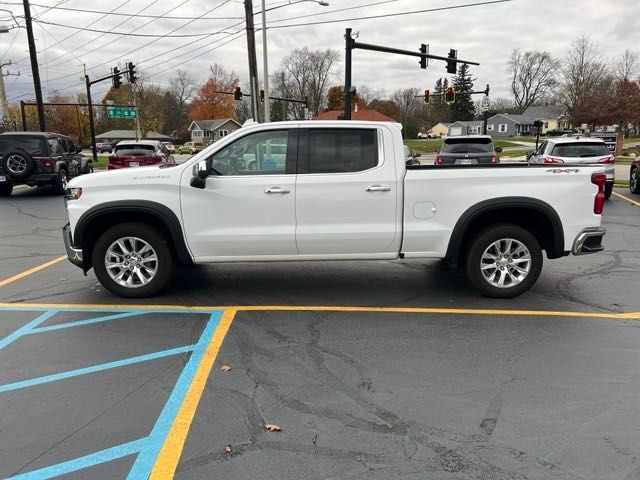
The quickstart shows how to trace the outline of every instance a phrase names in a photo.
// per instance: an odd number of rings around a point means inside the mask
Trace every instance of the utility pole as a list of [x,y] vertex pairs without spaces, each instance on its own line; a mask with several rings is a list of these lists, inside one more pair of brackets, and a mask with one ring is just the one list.
[[268,61],[267,48],[266,15],[266,4],[265,0],[262,0],[262,33],[263,65],[264,69],[263,78],[264,94],[265,98],[264,107],[264,122],[266,123],[271,122],[269,96]]
[[257,63],[256,57],[255,34],[253,15],[253,4],[252,0],[244,0],[247,36],[248,55],[249,65],[250,86],[252,113],[253,118],[255,121],[259,121],[258,97],[258,86]]
[[46,130],[44,109],[38,63],[35,43],[33,35],[32,20],[30,10],[29,0],[23,0],[25,16],[25,24],[27,32],[28,42],[34,86],[36,98],[40,132]]
[[4,81],[4,74],[2,71],[2,67],[6,66],[11,64],[10,60],[8,63],[0,63],[0,105],[2,109],[2,113],[4,116],[8,116],[8,105],[5,88]]

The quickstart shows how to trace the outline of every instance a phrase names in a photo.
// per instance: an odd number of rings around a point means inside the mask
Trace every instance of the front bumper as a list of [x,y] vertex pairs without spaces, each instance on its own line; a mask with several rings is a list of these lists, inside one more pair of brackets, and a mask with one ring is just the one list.
[[606,229],[599,227],[592,227],[582,230],[581,232],[576,238],[573,245],[572,252],[575,255],[581,255],[599,252],[603,250],[602,239],[606,233]]
[[83,258],[83,251],[73,246],[70,225],[68,222],[63,228],[63,239],[66,252],[68,258],[71,263],[75,265],[84,270],[85,270]]

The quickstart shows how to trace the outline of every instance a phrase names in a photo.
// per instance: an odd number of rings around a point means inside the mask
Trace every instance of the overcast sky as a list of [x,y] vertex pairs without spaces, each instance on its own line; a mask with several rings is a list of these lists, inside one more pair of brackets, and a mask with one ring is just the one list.
[[[277,68],[282,58],[295,48],[306,46],[311,49],[334,48],[340,55],[339,75],[333,84],[343,83],[344,61],[344,29],[349,26],[359,33],[359,41],[417,51],[421,42],[429,44],[431,53],[445,56],[451,47],[457,49],[459,58],[479,62],[480,66],[471,68],[478,90],[490,83],[492,98],[510,96],[506,60],[513,48],[546,50],[561,59],[577,36],[587,34],[597,43],[606,57],[615,60],[627,49],[640,51],[640,32],[636,21],[640,16],[640,0],[514,0],[502,3],[373,19],[349,20],[355,17],[383,15],[475,3],[476,0],[329,0],[330,6],[320,6],[308,0],[292,6],[281,0],[267,0],[267,7],[283,6],[267,13],[269,63],[271,73]],[[187,70],[200,84],[207,78],[209,64],[216,62],[236,72],[244,85],[248,82],[247,42],[243,32],[244,5],[239,0],[33,0],[32,15],[43,22],[34,26],[44,97],[57,93],[68,95],[83,91],[82,72],[85,63],[92,78],[108,74],[112,66],[132,60],[150,81],[166,86],[177,69]],[[389,94],[401,87],[433,88],[435,80],[446,75],[444,62],[431,61],[427,70],[420,70],[417,58],[355,50],[353,66],[353,84],[384,90]],[[34,97],[25,28],[19,28],[0,35],[1,63],[11,60],[14,64],[4,69],[22,76],[4,78],[9,102]],[[162,38],[122,36],[75,30],[50,23],[123,33],[188,35],[209,34],[205,37]],[[0,0],[0,8],[11,10],[16,17],[25,14],[18,0]],[[80,12],[61,8],[94,10],[114,13],[162,16],[158,19]],[[94,99],[99,100],[109,87],[106,82],[93,88]],[[259,72],[262,78],[262,41],[258,31],[257,41]],[[282,25],[339,20],[335,23],[274,28]],[[7,12],[0,11],[0,25],[12,24]],[[165,18],[170,16],[203,18],[195,20]],[[254,11],[261,10],[261,0],[254,0]],[[261,20],[258,14],[255,18],[259,28]]]

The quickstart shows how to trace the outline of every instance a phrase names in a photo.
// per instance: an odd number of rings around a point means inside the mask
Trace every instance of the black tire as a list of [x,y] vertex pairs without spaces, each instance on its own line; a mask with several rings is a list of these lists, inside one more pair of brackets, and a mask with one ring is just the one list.
[[60,194],[65,194],[66,186],[69,180],[69,175],[65,168],[60,168],[58,175],[54,180],[52,185],[55,193]]
[[[539,276],[542,268],[543,260],[541,248],[537,239],[529,232],[523,228],[512,224],[497,224],[482,230],[469,245],[469,249],[465,259],[465,271],[470,283],[485,296],[496,298],[513,298],[525,292],[535,283]],[[524,251],[511,256],[511,261],[505,258],[495,262],[496,267],[492,270],[489,263],[483,264],[489,268],[484,270],[489,277],[493,276],[493,282],[497,283],[501,275],[506,286],[501,287],[493,284],[485,276],[482,269],[483,255],[487,253],[498,253],[493,247],[496,243],[505,248],[507,240],[515,240],[525,247],[529,252],[530,259],[528,265],[524,257]],[[528,272],[523,278],[516,278],[517,283],[513,280],[518,272],[514,270],[516,266],[515,260],[519,260],[518,265],[528,267]],[[506,263],[502,266],[498,266],[501,261]],[[507,272],[503,276],[502,271]]]
[[33,173],[35,166],[34,161],[30,154],[20,151],[12,151],[3,156],[2,165],[5,174],[11,178],[18,179],[23,179],[28,177]]
[[[113,226],[100,236],[95,245],[92,256],[93,267],[97,278],[104,287],[117,296],[128,298],[140,298],[152,296],[166,286],[172,275],[174,264],[171,247],[158,230],[147,224],[130,222]],[[151,266],[156,268],[155,275],[144,285],[126,287],[115,281],[108,272],[105,264],[107,251],[116,241],[126,237],[134,237],[139,241],[146,242],[155,252],[158,261]],[[133,278],[133,273],[124,272],[123,281],[129,278]],[[120,270],[114,270],[114,275],[122,271],[124,267]],[[122,255],[122,262],[127,261]],[[131,242],[124,244],[131,246]]]
[[8,197],[11,195],[13,188],[13,184],[10,182],[5,181],[5,182],[0,183],[0,197]]
[[604,189],[604,196],[607,200],[610,198],[613,191],[613,183],[606,183]]
[[640,170],[637,166],[631,170],[630,175],[630,180],[629,184],[630,192],[634,194],[640,194]]
[[94,171],[93,165],[92,161],[88,161],[90,162],[86,162],[85,167],[81,169],[81,174],[86,174],[93,173]]

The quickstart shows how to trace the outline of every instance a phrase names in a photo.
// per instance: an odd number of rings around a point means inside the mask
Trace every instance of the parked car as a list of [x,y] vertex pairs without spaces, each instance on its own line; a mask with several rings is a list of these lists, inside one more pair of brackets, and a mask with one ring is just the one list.
[[501,162],[498,154],[502,151],[502,147],[495,147],[491,136],[485,135],[469,135],[467,136],[461,136],[447,137],[443,142],[440,150],[435,157],[435,165],[467,165],[490,164],[497,164]]
[[117,144],[113,153],[109,158],[108,166],[108,170],[132,167],[148,166],[160,164],[175,164],[175,160],[164,145],[160,141],[152,140],[141,140],[139,141],[122,141]]
[[96,143],[96,151],[99,153],[106,153],[104,152],[112,153],[113,149],[113,148],[112,144],[108,143]]
[[193,155],[196,153],[198,153],[204,149],[204,144],[190,141],[192,142],[187,142],[183,145],[178,148],[178,153],[183,154],[189,154]]
[[439,138],[439,136],[437,134],[425,132],[420,132],[417,134],[417,138],[420,139],[430,139]]
[[81,154],[81,147],[75,145],[69,137],[60,134],[47,132],[10,132],[0,134],[0,196],[10,196],[14,186],[22,184],[32,186],[52,185],[57,193],[64,193],[69,178],[85,173],[89,173],[93,171],[92,161]]
[[536,151],[529,152],[528,157],[529,164],[597,164],[603,166],[606,174],[605,195],[606,200],[610,197],[612,192],[615,178],[615,157],[609,150],[604,140],[596,138],[586,137],[555,137],[545,141],[540,145]]
[[[420,165],[406,167],[401,128],[392,122],[298,121],[244,126],[175,168],[148,167],[145,172],[125,170],[75,179],[69,184],[67,206],[68,223],[62,232],[69,261],[86,272],[93,267],[98,280],[112,293],[125,297],[143,297],[155,294],[172,280],[175,263],[360,260],[387,262],[399,258],[445,259],[450,265],[463,267],[471,284],[490,297],[513,297],[526,291],[536,282],[543,265],[543,250],[549,259],[600,252],[605,231],[601,226],[605,177],[602,166],[585,166],[569,175],[554,167],[504,164],[491,168]],[[258,159],[266,145],[286,145],[285,169],[258,163],[258,171],[246,170],[244,155],[255,154]],[[559,188],[572,194],[558,195]],[[220,163],[229,171],[217,170]]]
[[174,154],[176,151],[176,149],[174,145],[170,142],[162,142],[165,146],[169,152],[169,153]]
[[631,165],[630,170],[630,177],[629,186],[631,193],[640,194],[640,157],[637,157]]

